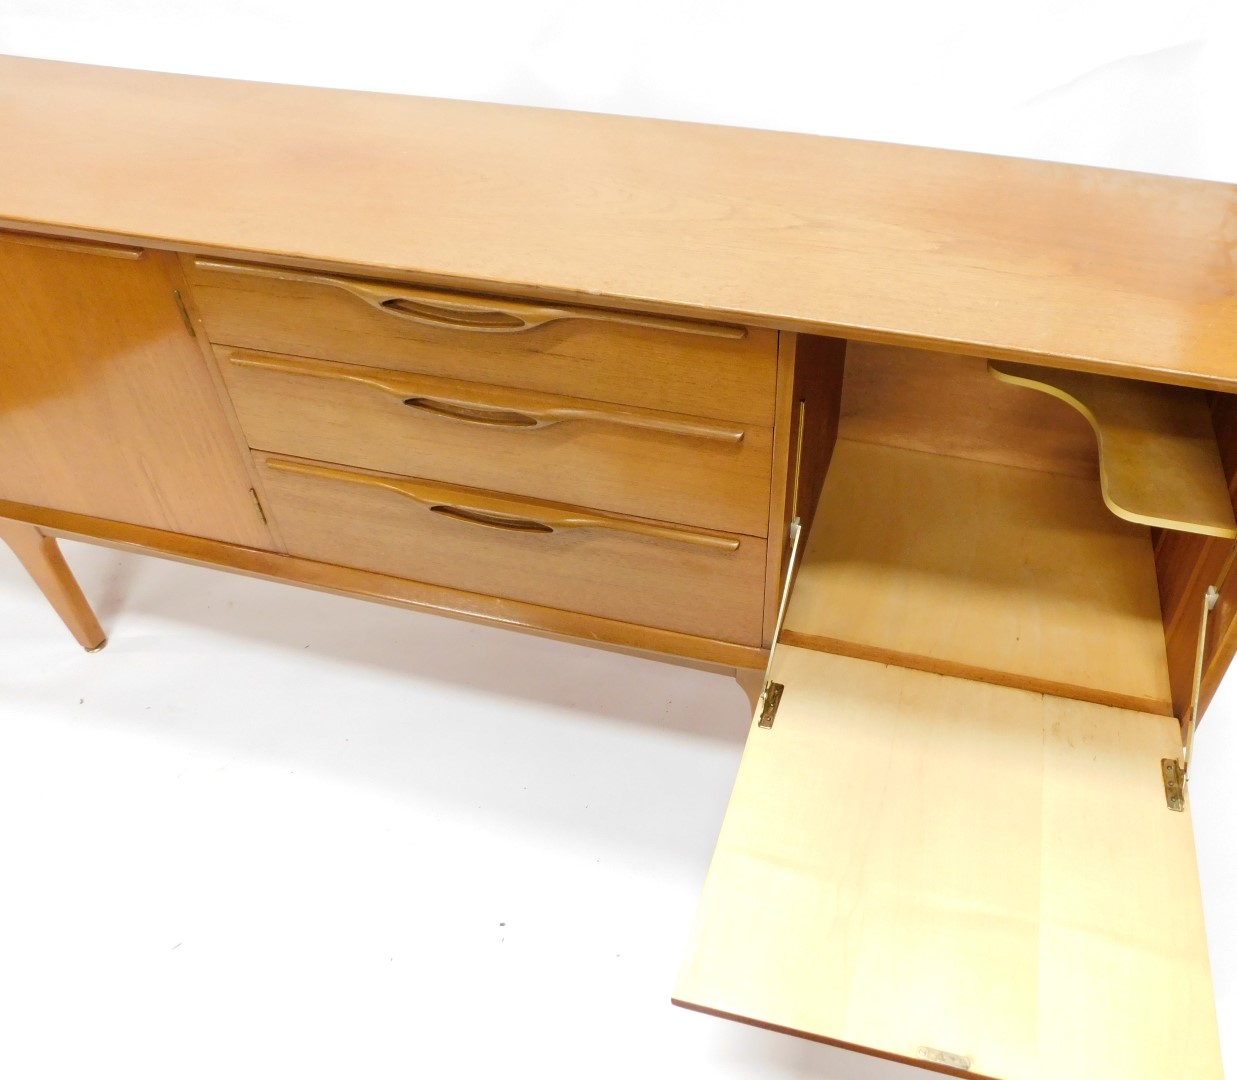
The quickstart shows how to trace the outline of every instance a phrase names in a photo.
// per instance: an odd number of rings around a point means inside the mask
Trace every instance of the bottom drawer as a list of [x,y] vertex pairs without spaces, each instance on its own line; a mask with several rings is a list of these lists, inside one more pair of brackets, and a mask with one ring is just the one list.
[[759,645],[766,542],[745,536],[698,530],[415,479],[259,454],[257,458],[271,507],[290,554],[448,587],[742,644]]

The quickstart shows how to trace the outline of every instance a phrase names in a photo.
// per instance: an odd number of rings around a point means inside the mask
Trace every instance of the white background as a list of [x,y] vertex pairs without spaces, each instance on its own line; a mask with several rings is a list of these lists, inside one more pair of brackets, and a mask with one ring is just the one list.
[[[917,1071],[678,1010],[666,1000],[747,729],[745,700],[733,682],[714,676],[130,556],[66,545],[113,639],[99,657],[78,651],[6,553],[0,556],[0,1074],[9,1077],[215,1077],[884,1078],[923,1076]],[[340,3],[0,0],[0,52],[165,70],[703,120],[1023,155],[1237,181],[1237,8],[1232,3],[1107,0],[834,4],[740,3]],[[1222,1032],[1229,1061],[1237,1060],[1237,857],[1230,842],[1237,822],[1237,680],[1229,680],[1202,729],[1192,797]]]

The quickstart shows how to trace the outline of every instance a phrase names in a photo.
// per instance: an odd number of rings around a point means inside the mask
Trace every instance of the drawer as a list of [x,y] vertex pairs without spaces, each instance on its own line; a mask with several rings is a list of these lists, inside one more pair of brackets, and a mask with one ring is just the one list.
[[731,325],[472,295],[306,271],[185,256],[183,262],[210,340],[214,343],[501,385],[767,426],[773,425],[777,333]]
[[685,528],[417,479],[336,467],[257,453],[269,504],[291,554],[433,584],[753,646],[760,640],[766,542],[749,537]]
[[772,431],[756,426],[372,368],[216,346],[216,354],[251,448],[492,489],[632,515],[762,536],[767,533]]

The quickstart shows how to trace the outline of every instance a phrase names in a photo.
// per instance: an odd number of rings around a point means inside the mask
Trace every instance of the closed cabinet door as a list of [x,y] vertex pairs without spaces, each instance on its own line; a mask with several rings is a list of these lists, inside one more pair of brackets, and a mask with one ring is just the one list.
[[9,233],[0,235],[0,500],[264,548],[273,546],[253,497],[245,458],[183,306],[176,259],[166,253]]

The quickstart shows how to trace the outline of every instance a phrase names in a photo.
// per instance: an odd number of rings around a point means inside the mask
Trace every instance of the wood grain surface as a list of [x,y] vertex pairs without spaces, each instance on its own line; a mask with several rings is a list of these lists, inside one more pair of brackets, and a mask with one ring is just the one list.
[[216,343],[613,402],[642,407],[772,426],[777,334],[767,330],[748,330],[740,337],[718,337],[584,319],[561,319],[518,333],[484,333],[447,326],[432,326],[399,317],[325,281],[353,280],[319,275],[308,281],[214,269],[191,257],[181,259],[211,340]]
[[176,293],[182,287],[177,259],[162,252],[148,252],[136,260],[130,254],[13,242],[0,234],[0,498],[259,547],[274,544],[251,496],[243,444],[234,436],[206,362],[178,307]]
[[9,547],[79,644],[89,651],[98,651],[106,645],[107,638],[64,558],[55,539],[44,534],[34,526],[25,523],[0,519],[0,539]]
[[34,525],[47,536],[76,540],[332,593],[543,636],[631,654],[651,657],[734,676],[736,669],[762,669],[768,652],[758,648],[537,605],[196,537],[0,500],[0,518]]
[[5,153],[0,159],[0,221],[89,236],[107,235],[209,254],[254,254],[311,265],[377,268],[410,281],[741,322],[871,340],[914,342],[971,354],[1026,359],[1197,385],[1237,384],[1237,265],[1237,188],[1224,184],[851,140],[569,112],[156,74],[7,57],[0,62],[0,111],[5,123]]
[[437,585],[745,645],[760,645],[766,545],[763,539],[686,529],[495,493],[257,454],[266,492],[291,555]]
[[990,377],[984,359],[905,347],[851,342],[847,346],[840,436],[853,441],[874,443],[1087,478],[1099,477],[1095,435],[1083,416],[1054,400],[1019,391]]
[[845,440],[839,439],[787,614],[782,641],[877,659],[1171,715],[1171,695],[1150,531],[1114,517],[1103,504],[1096,481]]
[[782,646],[771,676],[786,687],[772,729],[753,724],[674,994],[680,1004],[920,1064],[965,1060],[957,1075],[1023,1080],[1220,1080],[1222,1073],[1190,813],[1167,810],[1159,763],[1179,751],[1177,724],[1171,719]]
[[763,536],[767,530],[772,431],[765,428],[373,368],[217,347],[218,359],[250,445],[256,449],[485,488],[673,522]]
[[[1219,600],[1209,618],[1199,707],[1200,721],[1237,652],[1237,576],[1231,571],[1237,558],[1237,545],[1232,541],[1204,535],[1158,530],[1155,553],[1175,713],[1184,722],[1189,716],[1204,598],[1210,586],[1218,588]],[[1227,481],[1230,500],[1237,507],[1237,397],[1218,393],[1212,400],[1212,419]]]
[[1120,517],[1146,525],[1232,539],[1237,536],[1237,528],[1206,393],[1190,388],[1157,386],[1130,380],[1008,362],[993,362],[988,367],[996,379],[1058,398],[1082,414],[1093,427],[1098,446],[1101,491],[1109,508]]
[[793,517],[799,517],[804,537],[809,533],[838,433],[847,342],[837,339],[782,333],[779,347],[778,420],[774,441],[774,469],[772,474],[765,597],[764,644],[772,644],[790,558],[789,527]]

